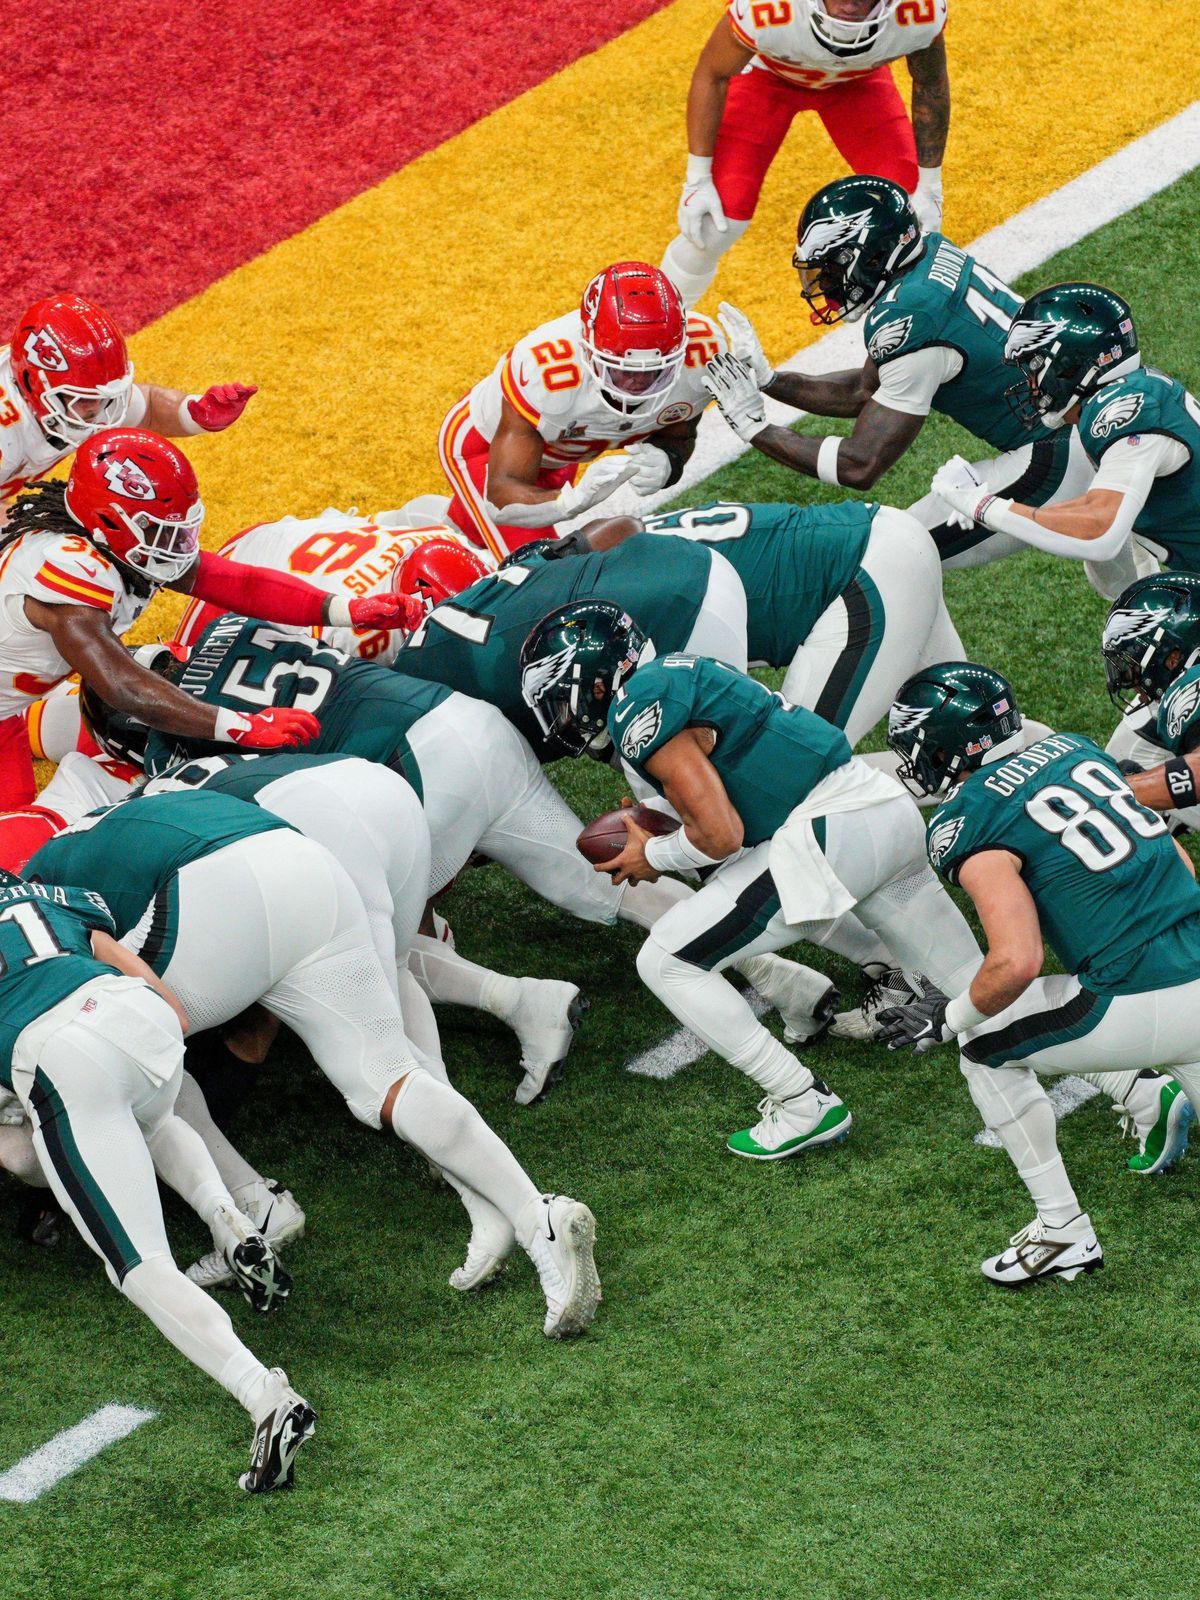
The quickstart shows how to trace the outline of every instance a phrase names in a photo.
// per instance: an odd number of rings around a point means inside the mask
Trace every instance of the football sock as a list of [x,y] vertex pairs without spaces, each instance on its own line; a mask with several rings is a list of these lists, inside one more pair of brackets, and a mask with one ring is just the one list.
[[260,1180],[260,1175],[237,1151],[213,1120],[203,1092],[190,1073],[184,1071],[175,1106],[175,1115],[199,1135],[227,1189],[231,1191],[242,1188]]
[[520,992],[518,979],[491,971],[462,957],[445,943],[425,935],[416,935],[409,954],[410,971],[429,999],[435,1003],[456,1004],[489,1012],[503,1022],[519,1004]]
[[229,1316],[215,1300],[184,1276],[169,1257],[158,1256],[143,1260],[126,1274],[121,1291],[185,1357],[224,1387],[252,1413],[252,1397],[267,1375],[267,1370],[236,1336]]
[[491,1203],[513,1226],[531,1199],[537,1200],[538,1191],[508,1148],[479,1115],[475,1108],[449,1084],[438,1082],[426,1072],[415,1069],[405,1079],[392,1105],[391,1126],[397,1135]]
[[661,269],[677,287],[686,308],[690,310],[709,288],[715,276],[722,256],[745,232],[749,221],[726,218],[726,232],[720,234],[711,222],[704,225],[706,243],[700,246],[693,245],[681,235],[671,241],[661,262]]
[[[146,1142],[158,1176],[180,1195],[209,1226],[219,1205],[233,1205],[228,1186],[222,1179],[199,1133],[174,1113],[164,1118],[153,1130],[146,1133]],[[251,1173],[250,1182],[258,1175],[248,1169]]]
[[399,998],[405,1031],[418,1060],[438,1081],[448,1081],[441,1049],[440,1035],[430,1001],[413,974],[406,966],[398,969]]
[[1057,1146],[1054,1111],[1039,1080],[1031,1069],[1012,1067],[991,1068],[962,1059],[960,1066],[975,1104],[987,1127],[996,1133],[1032,1197],[1039,1215],[1051,1226],[1063,1226],[1082,1212]]
[[1110,1097],[1114,1104],[1123,1105],[1133,1085],[1142,1074],[1139,1070],[1120,1073],[1076,1074],[1081,1080],[1094,1086]]

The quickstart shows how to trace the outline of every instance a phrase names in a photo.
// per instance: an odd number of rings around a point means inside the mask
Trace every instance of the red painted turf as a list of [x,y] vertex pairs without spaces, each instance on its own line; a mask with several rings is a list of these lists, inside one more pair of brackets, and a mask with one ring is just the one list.
[[90,0],[55,11],[17,6],[7,53],[7,117],[0,132],[0,160],[9,196],[0,265],[0,343],[28,302],[57,286],[92,295],[132,331],[659,9],[669,0],[350,0],[202,0]]

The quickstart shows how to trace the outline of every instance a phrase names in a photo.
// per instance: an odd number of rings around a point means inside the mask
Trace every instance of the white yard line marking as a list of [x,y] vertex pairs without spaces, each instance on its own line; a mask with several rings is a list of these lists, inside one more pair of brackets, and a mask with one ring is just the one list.
[[[1148,200],[1200,164],[1200,100],[1156,128],[965,247],[1002,278],[1012,280]],[[702,417],[695,450],[679,483],[668,490],[640,499],[624,487],[604,503],[604,514],[639,513],[673,500],[749,450],[724,422],[713,406]],[[864,351],[860,326],[843,324],[782,364],[782,370],[819,373],[862,365]],[[767,400],[768,420],[783,424],[794,421],[801,413]],[[797,317],[805,310],[797,289]],[[593,520],[600,512],[592,510],[579,521]]]
[[0,1475],[0,1499],[18,1503],[32,1502],[109,1446],[123,1439],[158,1414],[154,1411],[109,1403],[74,1426],[61,1432]]
[[[1098,1087],[1074,1076],[1053,1078],[1046,1086],[1047,1095],[1053,1107],[1056,1121],[1059,1122],[1102,1092]],[[974,1143],[980,1146],[997,1149],[1001,1148],[1001,1141],[995,1133],[985,1128],[974,1136]]]

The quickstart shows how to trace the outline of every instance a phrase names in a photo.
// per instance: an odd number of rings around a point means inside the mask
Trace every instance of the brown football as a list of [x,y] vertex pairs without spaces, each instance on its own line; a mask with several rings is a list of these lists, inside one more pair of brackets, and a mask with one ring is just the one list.
[[[595,865],[610,861],[620,854],[624,848],[627,836],[624,820],[628,808],[611,811],[601,816],[584,828],[577,838],[577,848],[584,857]],[[655,808],[640,804],[632,807],[632,819],[640,826],[652,834],[663,835],[677,831],[679,824],[677,819]]]

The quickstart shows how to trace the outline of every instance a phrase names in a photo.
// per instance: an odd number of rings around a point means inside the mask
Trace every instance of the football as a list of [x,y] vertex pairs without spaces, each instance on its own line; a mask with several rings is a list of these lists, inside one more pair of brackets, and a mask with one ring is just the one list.
[[[595,864],[601,864],[612,860],[623,851],[627,835],[624,820],[628,808],[622,808],[604,814],[585,827],[577,837],[576,845],[585,858]],[[677,831],[680,824],[677,819],[653,807],[639,804],[632,808],[633,821],[654,835],[665,835]]]

